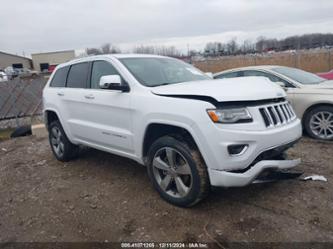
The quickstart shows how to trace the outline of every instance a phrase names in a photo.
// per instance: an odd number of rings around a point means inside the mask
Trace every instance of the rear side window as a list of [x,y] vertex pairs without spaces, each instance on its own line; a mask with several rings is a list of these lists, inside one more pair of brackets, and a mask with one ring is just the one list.
[[72,88],[86,88],[87,83],[88,69],[88,63],[79,63],[71,66],[71,68],[70,68],[67,80],[67,87]]
[[66,83],[67,74],[69,69],[69,67],[65,67],[61,68],[56,71],[50,84],[50,87],[65,87]]
[[277,77],[278,76],[271,75],[267,73],[259,71],[251,70],[247,71],[244,71],[244,76],[259,76],[269,78],[272,82],[276,82],[283,81]]

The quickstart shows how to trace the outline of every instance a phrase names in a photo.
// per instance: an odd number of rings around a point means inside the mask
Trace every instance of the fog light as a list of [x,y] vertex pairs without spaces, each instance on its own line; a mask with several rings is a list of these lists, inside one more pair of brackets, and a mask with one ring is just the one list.
[[244,154],[248,147],[248,144],[239,144],[235,145],[229,145],[228,147],[228,151],[230,155],[234,156],[238,156]]

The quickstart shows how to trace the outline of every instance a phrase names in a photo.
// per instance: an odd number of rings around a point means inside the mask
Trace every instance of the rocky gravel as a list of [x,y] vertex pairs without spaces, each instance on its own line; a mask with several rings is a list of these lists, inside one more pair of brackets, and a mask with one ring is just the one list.
[[91,149],[84,149],[78,159],[67,163],[57,162],[52,154],[47,140],[30,137],[26,137],[0,142],[0,242],[10,242],[99,241],[215,241],[226,242],[230,241],[283,242],[300,241],[333,242],[333,143],[326,143],[304,138],[288,152],[290,157],[302,157],[302,163],[298,168],[304,172],[304,176],[315,174],[324,175],[329,181],[302,181],[298,179],[262,184],[254,184],[245,188],[222,189],[214,189],[208,198],[196,206],[186,209],[175,207],[163,201],[153,189],[148,179],[145,168],[134,161]]

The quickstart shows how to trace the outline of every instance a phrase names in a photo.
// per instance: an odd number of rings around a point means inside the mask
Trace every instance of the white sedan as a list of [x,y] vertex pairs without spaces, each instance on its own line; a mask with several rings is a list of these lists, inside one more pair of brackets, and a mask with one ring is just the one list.
[[302,120],[303,126],[308,135],[316,139],[329,140],[333,140],[333,82],[320,77],[314,74],[295,68],[280,66],[254,66],[250,67],[238,68],[229,70],[214,74],[214,78],[217,79],[254,76],[260,76],[268,78],[282,87],[286,90],[289,102],[291,103],[298,117]]

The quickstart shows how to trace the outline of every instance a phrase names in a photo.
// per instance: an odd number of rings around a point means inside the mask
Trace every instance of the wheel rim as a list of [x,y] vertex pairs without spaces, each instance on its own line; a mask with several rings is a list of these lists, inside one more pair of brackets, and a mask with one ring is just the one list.
[[51,144],[55,153],[56,153],[58,157],[62,157],[64,153],[64,144],[62,138],[62,134],[59,128],[57,127],[53,127],[51,130]]
[[310,124],[311,131],[318,137],[322,139],[329,139],[333,138],[333,113],[324,111],[315,114],[311,117]]
[[157,151],[154,157],[153,162],[153,174],[155,179],[159,186],[164,192],[170,196],[177,198],[182,198],[186,196],[190,191],[193,183],[193,179],[191,169],[188,162],[182,154],[177,150],[173,148],[168,147],[164,147]]

